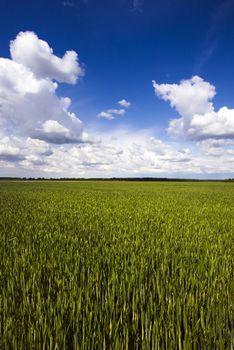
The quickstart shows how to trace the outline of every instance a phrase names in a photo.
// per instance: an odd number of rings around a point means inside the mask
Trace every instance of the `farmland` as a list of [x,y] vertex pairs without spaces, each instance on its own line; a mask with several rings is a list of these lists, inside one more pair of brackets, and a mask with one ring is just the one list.
[[186,183],[101,182],[0,181],[0,349],[160,349],[234,349],[234,342],[234,184],[221,182]]

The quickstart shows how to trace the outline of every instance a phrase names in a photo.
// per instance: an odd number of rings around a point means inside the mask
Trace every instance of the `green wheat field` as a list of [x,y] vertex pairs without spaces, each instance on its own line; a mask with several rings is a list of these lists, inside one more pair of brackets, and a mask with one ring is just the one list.
[[49,181],[0,181],[0,349],[26,350],[37,349],[51,350],[76,349],[161,349],[234,349],[234,184],[222,182],[149,182],[79,181],[75,182]]

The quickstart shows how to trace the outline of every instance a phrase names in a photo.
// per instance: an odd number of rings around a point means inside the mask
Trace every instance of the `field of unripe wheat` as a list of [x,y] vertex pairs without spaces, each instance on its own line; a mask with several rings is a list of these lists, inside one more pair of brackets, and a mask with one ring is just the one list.
[[234,349],[234,183],[185,183],[104,182],[100,182],[0,181],[0,349],[24,350],[29,349],[59,350],[68,349],[158,349],[189,349]]

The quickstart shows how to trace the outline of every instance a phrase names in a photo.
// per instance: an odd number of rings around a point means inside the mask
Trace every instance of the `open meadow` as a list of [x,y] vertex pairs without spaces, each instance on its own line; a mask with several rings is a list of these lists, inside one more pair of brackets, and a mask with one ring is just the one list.
[[29,349],[88,349],[173,349],[212,349],[234,349],[234,184],[222,182],[168,182],[66,181],[0,181],[0,349],[24,350]]

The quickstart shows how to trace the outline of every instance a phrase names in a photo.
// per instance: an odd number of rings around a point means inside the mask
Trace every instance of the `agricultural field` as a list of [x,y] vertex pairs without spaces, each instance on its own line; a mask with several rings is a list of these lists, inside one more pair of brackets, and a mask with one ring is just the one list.
[[101,182],[0,181],[0,349],[24,350],[29,349],[88,349],[174,349],[234,349],[234,184],[221,182],[169,182],[148,183],[140,182]]

